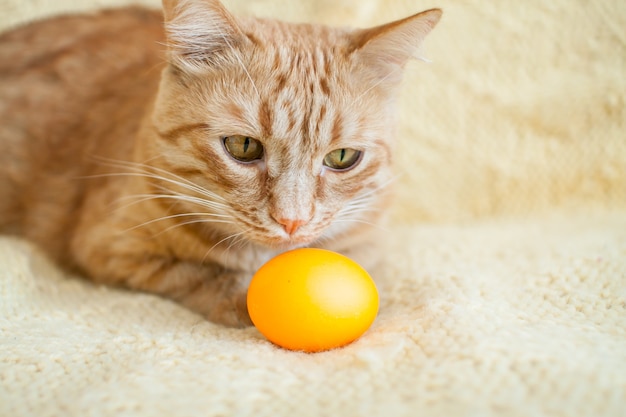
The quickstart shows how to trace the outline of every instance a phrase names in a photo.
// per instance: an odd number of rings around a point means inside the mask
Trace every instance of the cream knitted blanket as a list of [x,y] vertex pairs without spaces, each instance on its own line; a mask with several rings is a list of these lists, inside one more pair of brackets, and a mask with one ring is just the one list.
[[[262,0],[225,0],[231,10],[294,20],[367,26],[436,6],[445,9],[441,24],[426,42],[423,54],[434,61],[409,65],[401,105],[397,163],[400,176],[394,224],[389,230],[386,260],[373,274],[381,294],[381,311],[372,328],[358,341],[342,349],[316,354],[291,353],[271,345],[255,329],[231,330],[207,322],[174,303],[153,296],[100,287],[61,272],[27,242],[0,236],[0,416],[621,416],[626,415],[626,35],[626,4],[620,1],[588,2],[570,0],[509,2],[433,0]],[[72,1],[0,0],[0,28],[63,11],[86,10],[101,6],[127,4],[125,0]]]

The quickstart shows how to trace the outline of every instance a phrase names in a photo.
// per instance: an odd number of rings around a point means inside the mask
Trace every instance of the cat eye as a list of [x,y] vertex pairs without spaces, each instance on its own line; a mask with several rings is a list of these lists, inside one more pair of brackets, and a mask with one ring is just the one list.
[[323,161],[324,165],[334,170],[342,171],[347,170],[351,168],[356,165],[359,161],[361,157],[362,152],[354,149],[346,148],[341,148],[343,149],[338,149],[331,152],[326,155]]
[[263,156],[264,151],[263,146],[260,141],[250,137],[241,135],[223,137],[224,146],[226,150],[232,157],[238,161],[246,163],[260,160]]

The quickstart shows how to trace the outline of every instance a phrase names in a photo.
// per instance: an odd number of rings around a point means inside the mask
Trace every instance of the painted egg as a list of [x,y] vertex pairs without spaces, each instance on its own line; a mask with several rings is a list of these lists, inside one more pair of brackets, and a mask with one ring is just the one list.
[[362,267],[349,258],[335,252],[321,249],[304,248],[286,252],[275,257],[262,266],[253,277],[247,293],[247,303],[250,317],[255,326],[268,340],[286,349],[313,352],[323,351],[343,346],[359,338],[372,324],[377,314],[379,305],[378,291],[371,277]]

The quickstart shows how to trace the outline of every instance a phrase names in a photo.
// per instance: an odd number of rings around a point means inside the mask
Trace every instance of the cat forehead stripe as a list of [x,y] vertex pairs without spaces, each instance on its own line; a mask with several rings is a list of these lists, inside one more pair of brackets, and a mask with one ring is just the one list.
[[332,122],[337,116],[338,110],[331,100],[331,81],[327,74],[331,69],[331,59],[326,52],[319,48],[309,51],[304,51],[294,54],[277,46],[273,54],[274,60],[268,79],[256,80],[257,84],[265,83],[267,88],[260,87],[261,97],[258,106],[258,121],[261,134],[265,137],[275,136],[294,138],[299,138],[306,142],[318,141],[329,142]]

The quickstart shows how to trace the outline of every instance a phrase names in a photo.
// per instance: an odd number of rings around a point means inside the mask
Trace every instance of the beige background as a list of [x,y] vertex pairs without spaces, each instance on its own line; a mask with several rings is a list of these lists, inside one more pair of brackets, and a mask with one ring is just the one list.
[[[385,264],[372,273],[381,291],[381,311],[371,331],[347,348],[315,355],[286,352],[267,343],[254,329],[232,330],[213,325],[172,303],[150,296],[97,287],[56,270],[31,245],[11,238],[0,238],[0,415],[293,416],[337,415],[344,416],[622,416],[626,407],[626,1],[351,0],[227,0],[231,10],[293,20],[360,26],[377,24],[435,6],[444,8],[444,18],[423,48],[433,64],[414,62],[407,68],[398,131],[399,198],[394,206],[396,225],[389,230]],[[63,11],[86,10],[127,1],[0,0],[0,28]]]

